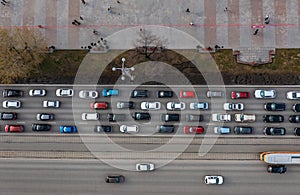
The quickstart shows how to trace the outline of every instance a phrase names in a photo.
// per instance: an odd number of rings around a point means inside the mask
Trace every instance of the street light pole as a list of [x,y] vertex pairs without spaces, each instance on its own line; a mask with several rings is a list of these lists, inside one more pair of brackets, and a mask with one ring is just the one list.
[[132,75],[130,71],[132,71],[132,73],[135,69],[134,67],[128,68],[125,67],[125,63],[126,59],[124,58],[121,59],[122,63],[122,67],[120,68],[112,67],[112,71],[121,70],[122,73],[121,80],[125,80],[125,76],[128,76],[131,80],[132,81],[134,80],[134,76]]

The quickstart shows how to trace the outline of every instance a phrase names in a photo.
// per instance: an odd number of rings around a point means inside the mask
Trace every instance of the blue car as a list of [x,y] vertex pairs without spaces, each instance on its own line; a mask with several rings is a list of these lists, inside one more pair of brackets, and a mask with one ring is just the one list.
[[77,130],[76,126],[60,126],[60,133],[76,133],[77,131]]
[[112,96],[118,96],[119,94],[119,90],[117,89],[105,89],[105,87],[102,91],[102,95],[105,97]]

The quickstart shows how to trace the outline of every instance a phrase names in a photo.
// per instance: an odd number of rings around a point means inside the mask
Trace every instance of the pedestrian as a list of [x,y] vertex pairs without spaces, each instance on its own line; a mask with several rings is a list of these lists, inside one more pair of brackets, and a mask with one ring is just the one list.
[[78,25],[82,24],[80,22],[75,19],[74,18],[74,22],[78,24]]
[[1,1],[1,4],[5,6],[7,5],[5,3]]
[[265,24],[269,24],[270,20],[269,15],[266,15],[264,19],[265,20]]
[[38,28],[43,28],[43,26],[42,25],[38,25]]
[[120,2],[121,1],[117,0],[117,3],[120,4]]
[[194,26],[194,23],[192,22],[189,23],[191,24],[189,25]]
[[3,0],[1,0],[5,3],[9,3],[7,1]]
[[187,7],[186,12],[189,13],[190,11],[189,7],[188,9]]
[[85,0],[81,0],[81,1],[85,6],[86,4]]
[[73,21],[72,24],[74,25],[78,25]]
[[257,28],[254,33],[253,35],[257,35],[259,30],[258,28]]
[[108,9],[108,12],[111,13],[112,13],[111,5]]
[[98,35],[99,35],[99,32],[94,29],[93,32],[93,34]]
[[104,40],[101,36],[100,40],[103,42]]
[[225,7],[224,12],[228,11],[228,9],[229,8]]
[[83,20],[83,18],[84,17],[80,16],[80,19]]

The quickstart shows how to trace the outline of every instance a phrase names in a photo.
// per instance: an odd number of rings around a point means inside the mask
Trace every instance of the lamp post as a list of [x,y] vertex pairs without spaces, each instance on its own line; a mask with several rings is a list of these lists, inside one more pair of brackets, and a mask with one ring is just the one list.
[[125,63],[126,59],[124,58],[121,59],[122,63],[122,67],[120,68],[112,67],[112,71],[121,70],[122,73],[121,80],[125,80],[125,76],[128,76],[131,80],[132,81],[134,80],[134,76],[132,75],[130,71],[134,71],[135,69],[134,67],[128,68],[125,67]]

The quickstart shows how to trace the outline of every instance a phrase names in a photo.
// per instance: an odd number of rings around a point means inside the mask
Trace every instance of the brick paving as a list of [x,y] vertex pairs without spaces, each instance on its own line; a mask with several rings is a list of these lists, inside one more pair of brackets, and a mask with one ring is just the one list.
[[[41,30],[44,34],[49,45],[54,45],[59,49],[79,49],[83,46],[87,46],[92,42],[98,41],[101,36],[107,39],[110,49],[127,49],[133,47],[133,42],[136,38],[136,34],[140,28],[148,28],[148,25],[152,25],[152,29],[156,34],[168,38],[168,43],[167,47],[171,49],[194,49],[197,45],[201,45],[205,47],[219,45],[229,48],[246,47],[258,47],[297,48],[300,44],[299,40],[300,28],[299,22],[300,4],[299,0],[193,0],[185,1],[179,0],[163,1],[147,0],[124,0],[118,5],[116,1],[104,0],[87,0],[88,4],[85,7],[80,0],[20,0],[11,2],[10,6],[2,6],[0,10],[0,26],[5,28],[18,27],[32,27],[36,28],[39,24],[47,27]],[[256,24],[263,25],[266,13],[270,15],[271,22],[263,29],[261,29],[258,36],[253,36],[253,30],[250,26]],[[75,26],[70,23],[75,19],[79,20],[80,15],[84,16],[84,20],[80,26]],[[93,35],[93,29],[100,31],[100,36]],[[107,8],[112,5],[113,13],[108,13]],[[228,7],[229,11],[224,12],[224,7]],[[186,8],[190,8],[190,13],[185,12]],[[189,25],[190,21],[194,23],[194,27]]]

